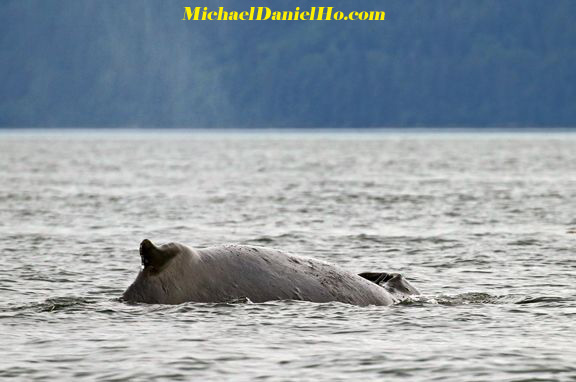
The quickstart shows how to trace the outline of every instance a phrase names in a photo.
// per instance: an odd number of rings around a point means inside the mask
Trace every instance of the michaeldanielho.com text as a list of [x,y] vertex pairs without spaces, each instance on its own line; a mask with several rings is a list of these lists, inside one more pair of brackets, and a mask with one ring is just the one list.
[[353,21],[358,20],[363,21],[368,20],[385,21],[385,11],[354,11],[350,12],[334,11],[333,7],[312,7],[308,10],[304,11],[297,7],[292,11],[273,11],[267,7],[250,7],[250,10],[242,11],[225,11],[223,7],[219,7],[218,10],[209,10],[208,7],[185,7],[184,18],[181,20],[188,21],[259,21],[269,20],[284,21],[314,21],[349,20]]

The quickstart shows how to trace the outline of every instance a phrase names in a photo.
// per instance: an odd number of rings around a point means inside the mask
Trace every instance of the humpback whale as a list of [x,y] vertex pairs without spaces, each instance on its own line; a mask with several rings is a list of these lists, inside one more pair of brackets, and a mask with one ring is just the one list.
[[135,280],[122,295],[123,301],[156,304],[177,304],[188,302],[219,303],[246,298],[255,303],[277,300],[299,300],[315,302],[339,302],[361,306],[372,305],[391,305],[420,292],[398,273],[377,272],[353,273],[323,261],[286,253],[282,251],[268,248],[244,245],[223,245],[199,249],[195,249],[179,243],[169,243],[157,246],[146,238],[140,245],[141,269]]

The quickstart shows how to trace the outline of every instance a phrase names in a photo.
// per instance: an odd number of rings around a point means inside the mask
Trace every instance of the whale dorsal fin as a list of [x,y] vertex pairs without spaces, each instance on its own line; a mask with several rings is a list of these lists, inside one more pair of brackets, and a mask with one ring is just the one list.
[[167,263],[171,259],[175,256],[175,254],[158,247],[149,240],[144,238],[140,245],[140,253],[142,264],[145,268],[152,268],[157,271],[161,270]]
[[380,285],[388,281],[392,276],[391,274],[383,272],[364,272],[357,275],[368,280],[378,285]]
[[402,299],[410,295],[418,295],[421,293],[402,276],[398,273],[370,272],[365,272],[358,275],[382,287],[392,294]]

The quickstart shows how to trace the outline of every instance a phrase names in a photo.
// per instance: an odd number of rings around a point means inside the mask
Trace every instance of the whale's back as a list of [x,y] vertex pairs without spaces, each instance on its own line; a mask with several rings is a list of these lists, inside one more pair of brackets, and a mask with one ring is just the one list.
[[194,250],[182,245],[173,243],[158,247],[148,241],[144,241],[140,251],[144,267],[134,282],[123,295],[124,300],[137,302],[171,304],[177,304],[190,301],[197,302],[225,302],[248,297],[253,302],[262,302],[276,300],[302,300],[316,302],[328,302],[335,301],[357,305],[391,305],[394,301],[392,295],[383,288],[359,276],[322,261],[289,254],[277,250],[259,247],[239,245],[226,245]]

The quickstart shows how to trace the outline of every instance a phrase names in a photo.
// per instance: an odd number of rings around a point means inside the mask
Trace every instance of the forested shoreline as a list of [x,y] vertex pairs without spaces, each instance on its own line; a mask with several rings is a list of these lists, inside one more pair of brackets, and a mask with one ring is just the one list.
[[[356,127],[576,126],[576,47],[576,2],[569,0],[447,1],[368,1],[354,2],[317,0],[317,4],[281,0],[274,2],[275,9],[293,9],[295,5],[333,6],[343,10],[385,10],[385,22],[181,22],[183,6],[191,3],[179,1],[53,1],[5,0],[0,7],[0,46],[3,56],[0,65],[0,127],[36,126],[127,127]],[[202,4],[238,9],[271,4],[263,1],[224,0]]]

